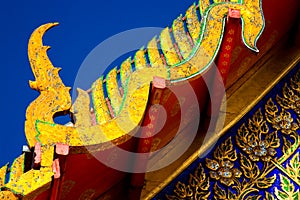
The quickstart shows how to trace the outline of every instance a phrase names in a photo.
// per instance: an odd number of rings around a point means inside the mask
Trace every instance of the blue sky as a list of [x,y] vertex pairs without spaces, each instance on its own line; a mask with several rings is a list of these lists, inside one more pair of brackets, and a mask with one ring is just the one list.
[[55,66],[63,68],[60,74],[66,86],[73,86],[74,81],[78,70],[86,56],[100,43],[111,36],[126,30],[141,27],[164,27],[171,24],[174,19],[180,14],[184,14],[186,9],[194,2],[190,0],[162,0],[140,1],[135,0],[121,1],[60,1],[56,0],[50,1],[29,1],[1,1],[0,12],[1,25],[0,30],[0,70],[1,96],[0,100],[1,112],[0,166],[12,161],[16,157],[21,154],[23,144],[26,144],[24,129],[25,113],[27,106],[37,97],[38,93],[30,89],[28,84],[28,80],[34,80],[28,60],[27,55],[27,45],[30,35],[35,28],[42,24],[50,22],[60,22],[59,26],[54,28],[47,33],[44,38],[44,44],[53,47],[48,52],[49,57]]

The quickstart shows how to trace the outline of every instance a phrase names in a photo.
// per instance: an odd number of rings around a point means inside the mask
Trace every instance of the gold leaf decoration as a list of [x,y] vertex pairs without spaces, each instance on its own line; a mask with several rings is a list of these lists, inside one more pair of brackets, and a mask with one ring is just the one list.
[[268,143],[271,148],[278,148],[280,145],[280,141],[277,135],[277,132],[271,132],[273,133],[268,133],[270,134],[266,135],[265,139],[267,143]]
[[286,168],[288,174],[299,186],[300,184],[300,164],[299,153],[298,151],[295,155],[290,161],[287,165]]
[[238,130],[238,134],[237,132],[238,137],[236,137],[236,141],[237,145],[245,151],[247,147],[247,137],[249,134],[249,132],[245,124],[243,124]]
[[[237,144],[243,151],[247,153],[252,161],[269,161],[275,156],[276,152],[275,148],[279,147],[281,141],[278,139],[277,132],[273,132],[269,133],[269,129],[267,123],[264,119],[260,108],[254,115],[251,120],[249,119],[248,127],[244,124],[239,128],[236,139]],[[269,106],[270,106],[273,111],[276,111],[275,107],[272,107],[271,102]],[[263,140],[262,135],[266,135]]]
[[276,99],[280,106],[281,106],[286,109],[290,109],[294,110],[297,115],[300,116],[300,71],[298,71],[294,77],[294,78],[291,79],[289,88],[286,83],[283,88],[283,97],[280,97],[278,94],[276,98]]
[[291,113],[285,110],[284,109],[276,119],[276,123],[273,124],[273,126],[276,130],[280,130],[283,133],[288,135],[292,132],[298,129],[300,127],[295,123],[293,123],[293,118],[291,117]]
[[236,152],[233,148],[232,141],[230,136],[226,141],[219,146],[217,148],[214,153],[214,157],[219,160],[222,160],[227,159],[233,161],[235,161],[237,158]]
[[214,199],[217,200],[221,200],[219,199],[226,200],[236,200],[237,198],[237,194],[234,193],[230,190],[229,189],[227,194],[224,189],[223,189],[216,183],[215,182],[214,189]]
[[214,189],[214,196],[215,194],[214,198],[217,199],[223,199],[221,200],[226,199],[226,194],[225,190],[224,190],[216,183],[215,182]]
[[221,183],[227,186],[233,185],[234,184],[234,180],[235,178],[239,178],[241,175],[241,171],[236,168],[232,168],[234,167],[233,160],[234,162],[237,158],[236,150],[233,149],[233,147],[231,137],[228,138],[228,139],[223,142],[220,146],[218,146],[214,152],[214,156],[215,160],[212,160],[207,158],[206,161],[206,165],[211,171],[209,172],[211,178],[216,180],[220,180]]
[[264,177],[260,177],[256,182],[256,186],[261,189],[266,188],[267,188],[271,187],[276,179],[276,175],[272,175],[274,176],[268,178]]
[[273,121],[273,117],[274,115],[275,116],[277,112],[278,114],[278,108],[274,103],[271,97],[267,102],[265,106],[265,109],[267,113],[267,116],[270,115],[268,116],[272,116],[271,118],[267,117],[268,123],[269,122],[272,123]]
[[266,123],[263,118],[263,116],[260,108],[254,115],[251,120],[250,118],[249,121],[249,128],[252,132],[257,133],[264,133],[264,134],[268,132],[269,130],[269,129]]
[[261,197],[261,195],[251,195],[247,197],[246,200],[259,200]]
[[292,146],[292,145],[291,141],[287,140],[284,136],[283,139],[283,147],[282,148],[283,152],[289,152],[289,151]]
[[234,200],[237,199],[237,195],[235,194],[230,190],[228,190],[228,198],[226,199],[230,200]]
[[277,95],[277,101],[283,108],[288,109],[290,108],[290,102],[289,100],[295,95],[293,91],[293,90],[290,89],[287,85],[287,83],[286,83],[283,88],[283,98]]
[[178,182],[174,191],[175,195],[166,195],[167,199],[171,200],[196,199],[202,200],[207,199],[210,194],[209,188],[210,186],[209,177],[207,177],[201,164],[199,164],[194,174],[190,174],[189,183],[188,185],[184,184],[185,183]]
[[277,188],[275,188],[275,193],[276,197],[280,200],[298,200],[300,197],[299,189],[295,191],[295,187],[293,183],[291,183],[289,178],[285,177],[285,176],[280,174],[280,183],[281,181],[280,187],[281,185],[281,190],[280,190]]
[[268,192],[265,192],[265,198],[262,200],[274,200],[274,196]]
[[[129,138],[128,133],[132,133],[141,122],[149,99],[150,83],[156,75],[175,83],[184,79],[189,79],[199,75],[210,67],[220,47],[226,19],[228,14],[228,9],[241,10],[240,15],[243,20],[242,35],[244,44],[252,50],[257,51],[256,43],[264,28],[265,22],[262,11],[261,0],[246,0],[242,2],[226,2],[210,5],[210,0],[200,0],[207,3],[207,9],[201,21],[194,22],[198,25],[194,32],[197,37],[194,47],[187,48],[180,44],[190,42],[188,36],[184,35],[185,39],[179,37],[178,32],[186,34],[182,17],[179,18],[179,28],[174,27],[172,31],[168,28],[164,29],[158,42],[155,39],[156,47],[160,41],[161,50],[163,54],[159,55],[158,48],[154,48],[149,60],[152,65],[153,57],[157,65],[159,59],[161,65],[144,68],[146,61],[144,48],[140,50],[134,59],[135,69],[133,73],[130,67],[131,60],[125,73],[121,67],[122,73],[127,79],[122,81],[123,88],[119,88],[116,80],[117,70],[113,69],[106,77],[108,99],[103,99],[104,95],[95,94],[95,90],[103,92],[103,83],[102,78],[94,83],[99,85],[92,88],[94,103],[94,110],[99,123],[94,122],[94,116],[91,117],[87,109],[89,104],[89,95],[85,92],[82,104],[87,106],[77,109],[77,113],[70,111],[71,103],[70,88],[64,85],[58,73],[60,69],[53,66],[46,53],[49,47],[43,45],[42,40],[43,33],[58,23],[51,23],[43,25],[34,32],[28,44],[28,53],[32,70],[36,80],[29,83],[30,87],[41,93],[28,107],[26,113],[25,131],[30,148],[34,147],[37,143],[41,144],[41,151],[43,155],[41,162],[41,170],[31,170],[21,175],[17,182],[13,177],[5,187],[27,199],[31,199],[28,195],[40,195],[34,190],[50,186],[53,174],[51,165],[54,157],[54,147],[56,143],[62,143],[71,146],[85,146],[102,144],[117,139],[122,143]],[[230,147],[226,144],[219,149],[224,156],[218,160],[221,167],[218,172],[223,172],[221,182],[226,185],[231,185],[233,180],[225,177],[240,177],[241,173],[238,169],[234,169],[232,161],[237,160],[237,155],[232,146],[231,139],[229,140]],[[192,196],[196,199],[206,199],[209,194],[208,191],[198,191],[197,187],[203,189],[208,188],[207,177],[203,173],[202,178],[195,176],[191,178],[197,190],[188,185],[178,184],[177,193],[188,197]],[[74,114],[81,123],[74,126],[67,126],[56,124],[53,119],[56,114]],[[81,195],[80,199],[93,198],[96,192],[92,189],[88,189]],[[182,60],[179,56],[176,41],[179,45],[179,50],[191,52],[185,52]],[[229,192],[229,198],[235,198],[234,194]],[[175,43],[172,39],[170,32],[174,33]],[[126,72],[131,73],[130,79],[126,76]],[[166,59],[166,63],[161,62],[164,58]],[[193,27],[190,22],[189,30]],[[195,33],[198,29],[202,32]],[[200,185],[196,185],[197,179]],[[198,6],[203,8],[202,3]],[[262,130],[266,131],[265,125]],[[106,118],[100,119],[102,115]],[[43,176],[42,180],[37,180]]]
[[[257,110],[252,117],[249,117],[248,123],[244,123],[240,126],[235,135],[231,135],[224,138],[223,142],[217,145],[209,157],[205,158],[205,165],[208,170],[207,174],[211,177],[211,182],[205,184],[204,190],[211,190],[212,195],[208,197],[218,200],[220,199],[229,200],[237,199],[246,200],[296,200],[300,199],[299,189],[295,187],[300,185],[300,137],[299,133],[300,119],[296,117],[292,109],[295,107],[284,107],[282,101],[278,102],[271,98],[269,98],[264,106],[264,113],[262,108]],[[283,98],[285,99],[293,97],[300,92],[300,69],[295,77],[291,79],[290,86],[283,86]],[[192,188],[197,184],[193,175],[189,176]],[[276,185],[275,181],[279,176],[280,188],[271,189]],[[274,171],[275,169],[281,171],[284,175]],[[258,191],[264,190],[264,195]],[[203,176],[204,171],[200,171]],[[181,199],[177,194],[177,199]],[[183,191],[186,191],[186,185]],[[196,199],[191,197],[188,199]]]
[[[268,101],[265,107],[266,109],[266,115],[267,121],[271,123],[273,128],[287,135],[289,135],[298,129],[299,129],[299,125],[298,124],[294,122],[293,118],[291,117],[291,113],[284,109],[289,109],[289,107],[285,106],[283,102],[283,100],[278,100],[282,97],[279,97],[277,94],[277,101],[282,107],[283,108],[279,114],[278,107],[276,106],[271,98]],[[292,102],[287,102],[287,104],[290,104]]]
[[254,163],[252,164],[250,159],[249,159],[245,156],[243,154],[239,154],[241,155],[240,164],[241,162],[241,168],[243,171],[244,176],[247,178],[252,179],[256,178],[259,174],[259,170],[260,171],[256,163]]

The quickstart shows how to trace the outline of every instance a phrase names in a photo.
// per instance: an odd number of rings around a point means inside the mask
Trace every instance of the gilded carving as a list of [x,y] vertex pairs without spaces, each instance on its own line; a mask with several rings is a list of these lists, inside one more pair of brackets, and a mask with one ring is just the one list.
[[[42,38],[46,31],[59,23],[49,23],[41,26],[32,33],[28,45],[28,54],[31,67],[36,81],[30,81],[30,87],[40,93],[39,97],[32,102],[26,110],[25,133],[30,148],[40,143],[41,161],[38,170],[32,169],[23,174],[23,170],[16,163],[17,169],[13,172],[21,176],[19,178],[13,177],[7,184],[3,180],[6,173],[6,167],[2,168],[0,173],[1,185],[19,195],[30,195],[45,191],[50,188],[53,175],[52,164],[54,157],[54,148],[57,143],[80,147],[98,144],[103,144],[102,149],[109,147],[105,142],[112,141],[118,145],[129,139],[131,134],[135,133],[137,127],[142,121],[149,97],[150,83],[155,75],[170,81],[170,84],[197,76],[209,68],[217,54],[221,43],[226,19],[229,9],[239,10],[242,18],[242,37],[245,45],[253,51],[257,51],[256,43],[264,28],[264,20],[260,0],[245,0],[241,2],[223,2],[210,4],[208,0],[201,0],[199,5],[203,15],[201,21],[195,13],[196,6],[192,6],[187,13],[188,29],[191,33],[192,41],[187,37],[179,37],[185,32],[182,18],[175,19],[172,32],[168,27],[161,34],[159,40],[153,39],[148,46],[152,48],[139,50],[133,60],[128,60],[122,64],[120,72],[122,87],[121,93],[117,80],[117,72],[116,68],[110,71],[106,77],[102,77],[95,81],[91,89],[96,120],[97,124],[92,123],[92,119],[90,111],[90,99],[86,91],[79,90],[79,95],[75,105],[71,108],[70,88],[65,86],[58,73],[60,69],[53,66],[47,55],[47,50],[51,47],[43,45]],[[234,167],[232,161],[237,158],[236,153],[234,158],[227,157],[229,161],[214,159],[221,166],[214,172],[220,172],[228,168],[233,175],[234,179],[239,177],[241,172]],[[76,122],[74,126],[66,126],[54,123],[53,117],[58,114],[72,114],[76,117]],[[218,178],[224,184],[232,185],[232,179],[226,179],[224,174]],[[108,92],[108,98],[105,97],[103,87],[105,79]],[[147,63],[147,67],[141,67],[148,62],[144,57],[147,51],[150,63]],[[176,34],[175,38],[179,46],[171,40],[171,34]],[[138,65],[134,71],[131,67],[132,63]],[[161,55],[158,48],[161,45],[163,54]],[[0,190],[0,195],[7,193]],[[208,193],[199,195],[205,197]]]
[[31,88],[40,92],[40,96],[29,105],[26,111],[25,132],[28,143],[31,148],[39,141],[36,136],[38,133],[36,129],[36,122],[39,120],[44,121],[48,123],[54,123],[53,118],[56,113],[62,112],[70,109],[71,105],[71,98],[69,93],[70,89],[69,87],[65,87],[62,81],[59,76],[58,72],[60,71],[60,68],[55,68],[48,57],[46,52],[51,47],[47,46],[44,46],[42,42],[42,38],[45,32],[49,29],[59,24],[57,23],[51,23],[40,26],[36,31],[34,31],[29,40],[28,47],[28,55],[31,67],[35,77],[36,81],[30,81],[30,86]]
[[231,140],[231,138],[228,138],[225,142],[218,147],[217,148],[214,152],[214,157],[215,159],[210,160],[212,159],[207,158],[206,161],[206,165],[210,170],[209,174],[212,179],[218,180],[223,184],[227,186],[233,185],[236,180],[237,182],[237,178],[240,178],[241,174],[240,170],[236,168],[233,168],[234,166],[233,162],[237,160],[237,154],[233,147]]
[[285,85],[283,89],[283,93],[282,97],[278,95],[276,98],[277,101],[279,105],[286,109],[291,109],[295,111],[300,118],[300,72],[298,72],[295,77],[291,80],[290,86]]
[[0,168],[0,187],[3,187],[5,185],[5,181],[7,172],[8,164],[4,165],[4,166]]
[[280,175],[280,183],[281,188],[276,187],[275,190],[275,194],[278,200],[298,200],[300,197],[299,189],[295,190],[295,186],[294,185],[290,180],[290,179],[285,176],[281,174]]
[[174,191],[175,195],[167,195],[167,198],[171,200],[188,199],[207,199],[210,194],[209,187],[209,177],[205,174],[204,169],[201,164],[200,164],[197,169],[196,169],[194,174],[190,174],[189,180],[189,184],[187,185],[184,184],[180,182],[177,183],[176,188]]
[[[300,174],[300,160],[299,153],[300,145],[299,122],[297,106],[295,104],[299,92],[300,78],[299,79],[300,69],[290,81],[290,85],[286,84],[282,87],[283,97],[277,96],[277,102],[274,102],[272,98],[268,100],[263,108],[258,109],[248,121],[240,126],[235,135],[230,136],[221,143],[215,147],[212,153],[212,158],[208,157],[205,160],[206,167],[201,167],[201,173],[204,177],[209,175],[210,179],[206,183],[212,196],[207,195],[207,198],[230,200],[240,199],[273,200],[277,199],[284,200],[289,199],[294,200],[299,199]],[[202,199],[200,198],[192,198],[191,194],[195,194],[199,192],[198,188],[203,182],[197,182],[197,187],[190,181],[187,183],[178,182],[173,192],[173,195],[165,195],[169,199]],[[280,183],[275,184],[276,178]],[[263,195],[259,191],[263,190]],[[291,103],[287,102],[291,99]]]
[[[262,15],[261,4],[260,0],[250,1],[249,0],[242,3],[225,2],[210,5],[206,10],[204,14],[206,17],[201,21],[203,25],[197,44],[194,44],[193,48],[185,49],[182,43],[187,42],[191,45],[188,39],[181,40],[178,34],[183,31],[182,21],[178,19],[174,21],[173,28],[175,32],[172,34],[177,34],[176,39],[181,41],[179,48],[184,54],[185,59],[181,61],[179,53],[170,38],[171,31],[167,28],[160,34],[160,44],[168,65],[154,66],[145,68],[139,67],[134,71],[129,67],[126,75],[121,75],[127,80],[122,80],[124,95],[120,95],[116,77],[117,72],[116,68],[110,71],[106,77],[106,83],[108,94],[108,100],[104,100],[104,95],[96,95],[95,88],[99,93],[104,91],[94,84],[92,90],[95,115],[99,124],[95,125],[85,119],[91,119],[90,113],[86,111],[89,104],[89,100],[82,100],[80,104],[86,107],[78,106],[72,111],[80,120],[80,126],[66,127],[53,123],[53,115],[61,111],[70,112],[70,101],[69,88],[64,86],[58,75],[58,70],[53,67],[46,54],[48,48],[42,45],[41,38],[44,32],[56,24],[48,24],[41,27],[34,32],[30,40],[29,51],[29,56],[31,60],[32,69],[36,77],[36,82],[31,84],[32,88],[39,90],[41,93],[40,97],[32,103],[27,111],[26,129],[28,140],[31,146],[38,141],[43,145],[48,144],[49,147],[57,142],[66,143],[71,146],[91,145],[122,137],[132,131],[141,122],[146,105],[149,93],[149,84],[152,80],[154,76],[159,76],[174,82],[198,75],[204,70],[208,68],[210,64],[215,57],[220,45],[224,28],[224,21],[228,12],[228,8],[233,9],[240,10],[243,21],[242,33],[245,45],[251,49],[256,51],[256,41],[260,35],[264,27],[264,20]],[[135,57],[134,63],[140,63],[145,51],[140,50]],[[46,106],[52,112],[42,112],[45,116],[41,116],[35,112],[38,110],[45,110]],[[43,60],[45,63],[45,72],[35,66],[43,65]],[[98,79],[95,83],[102,85],[102,79]],[[153,44],[151,52],[158,46]],[[38,105],[44,108],[38,109],[33,109]],[[41,59],[35,55],[41,55],[44,59]],[[108,113],[110,106],[112,107],[112,112]],[[252,18],[255,24],[249,22]],[[100,116],[105,116],[101,122]],[[123,68],[121,68],[122,74],[124,74]],[[246,31],[251,28],[251,32]],[[109,119],[111,114],[112,120]],[[123,127],[127,127],[125,131]],[[50,100],[45,101],[45,98]],[[154,57],[150,55],[149,58]],[[106,105],[108,101],[110,104]]]

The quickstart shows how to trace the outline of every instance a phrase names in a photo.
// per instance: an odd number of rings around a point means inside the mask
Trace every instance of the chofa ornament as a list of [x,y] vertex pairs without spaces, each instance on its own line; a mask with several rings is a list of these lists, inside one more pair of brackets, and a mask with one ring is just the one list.
[[[264,19],[262,9],[262,2],[258,0],[250,0],[226,2],[217,0],[212,4],[205,0],[200,0],[198,5],[193,4],[186,12],[185,21],[181,16],[174,20],[172,31],[168,27],[161,32],[159,39],[153,38],[148,44],[147,48],[138,50],[133,60],[128,59],[123,62],[119,71],[115,68],[94,82],[91,88],[91,92],[96,121],[96,125],[92,122],[90,110],[90,100],[88,92],[79,89],[77,98],[73,106],[69,92],[70,88],[65,86],[58,74],[60,69],[53,66],[47,55],[48,46],[43,46],[42,37],[46,31],[58,24],[56,23],[49,23],[41,26],[34,31],[30,38],[28,45],[28,54],[31,67],[36,80],[30,82],[30,87],[40,92],[40,96],[29,105],[26,112],[25,133],[30,148],[40,144],[42,157],[39,169],[31,169],[25,173],[22,169],[23,155],[15,160],[9,181],[5,183],[4,178],[7,170],[7,166],[2,167],[0,173],[1,182],[0,187],[6,189],[0,191],[0,197],[6,197],[12,199],[17,199],[16,195],[27,197],[34,191],[39,191],[50,186],[53,175],[57,175],[59,169],[55,168],[54,157],[55,147],[58,143],[70,146],[88,146],[102,144],[112,141],[117,144],[117,139],[122,137],[121,143],[128,140],[135,129],[140,123],[145,113],[147,102],[149,98],[150,84],[154,77],[160,77],[173,84],[199,76],[208,69],[215,58],[221,45],[226,18],[229,12],[236,17],[242,17],[242,36],[244,44],[253,51],[257,51],[256,43],[264,28]],[[225,179],[226,173],[233,173],[235,177],[239,177],[241,172],[232,167],[231,161],[210,161],[220,165],[214,171],[224,171],[223,175],[218,178],[225,183],[232,184],[231,180]],[[54,123],[53,119],[58,113],[73,114],[75,118],[75,126],[66,126]],[[103,84],[105,80],[109,101],[105,99]],[[202,15],[200,20],[196,12],[198,6]],[[117,77],[119,72],[122,92],[119,87]],[[172,33],[177,45],[172,42],[170,33]],[[185,22],[190,36],[185,34]],[[135,71],[131,68],[133,62],[135,66]]]

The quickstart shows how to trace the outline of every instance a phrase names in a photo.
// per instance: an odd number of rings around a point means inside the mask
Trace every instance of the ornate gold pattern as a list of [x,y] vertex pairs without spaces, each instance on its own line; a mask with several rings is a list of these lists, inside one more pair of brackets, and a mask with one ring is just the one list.
[[220,180],[221,183],[227,186],[234,184],[235,179],[240,177],[241,175],[241,171],[232,167],[234,166],[233,162],[237,160],[237,154],[233,147],[231,140],[231,138],[228,138],[227,140],[216,149],[214,153],[214,158],[217,160],[206,159],[206,166],[211,170],[210,173],[210,177],[213,179]]
[[176,20],[174,20],[172,28],[174,35],[175,42],[177,43],[182,57],[185,59],[189,56],[191,51],[192,51],[192,46],[190,43],[190,41],[184,28],[184,23],[182,19],[182,18],[181,14]]
[[4,166],[0,168],[0,187],[3,187],[5,184],[5,180],[7,172],[8,164],[4,165]]
[[144,47],[141,48],[141,49],[136,52],[134,60],[135,64],[136,71],[137,70],[143,68],[148,67],[147,61],[146,60]]
[[15,200],[19,200],[19,198],[15,196],[12,192],[8,191],[1,191],[0,194],[0,199]]
[[[207,187],[204,191],[209,187],[214,199],[229,199],[233,200],[238,199],[244,199],[248,200],[253,199],[259,200],[288,199],[294,200],[299,199],[299,189],[295,188],[300,186],[300,163],[299,150],[300,146],[299,121],[299,117],[295,123],[295,118],[291,117],[298,114],[297,106],[288,103],[290,98],[294,104],[298,98],[300,81],[300,71],[299,69],[294,78],[291,79],[289,88],[286,83],[282,89],[283,93],[283,98],[278,95],[276,104],[271,97],[266,103],[264,115],[261,108],[256,111],[248,122],[241,125],[235,136],[230,136],[223,142],[217,146],[213,152],[212,159],[206,158],[206,168],[201,168],[201,174],[204,178],[208,173],[212,181],[206,180],[205,184]],[[191,194],[196,194],[201,191],[199,188],[203,183],[198,181],[196,187],[191,180],[187,184],[178,182],[173,195],[165,195],[169,199],[203,199],[201,198],[192,198]],[[274,184],[276,179],[280,179],[280,187]],[[276,188],[274,194],[268,190],[272,187]],[[264,198],[258,191],[264,188]],[[295,113],[293,116],[291,109]],[[234,138],[236,143],[234,148]],[[279,170],[279,173],[273,170]]]
[[295,155],[290,161],[287,165],[286,171],[288,176],[292,178],[299,186],[300,184],[300,162],[299,153],[298,151]]
[[[260,0],[246,0],[242,3],[224,2],[210,5],[209,1],[201,0],[200,5],[203,10],[203,20],[196,19],[195,6],[187,13],[188,28],[192,36],[193,44],[185,33],[183,21],[181,17],[174,21],[173,31],[167,28],[162,31],[159,41],[153,40],[149,44],[152,49],[141,50],[137,52],[134,61],[128,59],[121,67],[121,81],[124,93],[120,94],[116,68],[110,71],[106,77],[106,83],[108,94],[108,99],[102,94],[96,92],[103,93],[103,78],[98,79],[93,85],[92,92],[95,113],[98,124],[94,125],[89,111],[90,101],[87,92],[79,91],[79,95],[75,105],[71,108],[70,88],[64,85],[58,73],[60,69],[53,66],[47,55],[48,46],[44,46],[42,40],[44,33],[59,23],[50,23],[41,26],[32,33],[28,45],[28,53],[30,64],[36,80],[30,82],[30,87],[40,92],[40,96],[29,105],[26,112],[25,132],[30,147],[34,147],[37,143],[41,145],[41,161],[39,170],[32,169],[22,175],[17,179],[13,177],[7,184],[3,183],[5,188],[19,195],[32,195],[49,189],[53,174],[52,165],[54,154],[54,147],[56,143],[62,143],[71,146],[86,146],[98,144],[104,144],[100,147],[104,149],[108,147],[105,142],[112,141],[116,144],[122,143],[129,139],[143,119],[149,97],[150,83],[155,75],[168,80],[172,83],[197,76],[209,68],[211,63],[215,58],[220,46],[226,18],[229,9],[240,10],[243,21],[242,34],[245,45],[256,52],[256,41],[264,28],[264,20]],[[55,124],[53,118],[57,113],[70,114],[72,111],[78,123],[71,127]],[[232,163],[221,160],[215,160],[221,167],[215,170],[219,172],[228,168],[230,172],[234,172],[235,178],[239,177],[239,171],[232,167]],[[147,61],[145,58],[147,50],[149,55],[150,67],[144,68]],[[232,182],[225,179],[224,175],[218,178],[231,186]],[[133,63],[137,66],[135,72],[130,68]],[[158,51],[159,42],[162,49],[163,55]],[[23,170],[18,169],[15,173],[22,174]],[[172,33],[178,45],[172,41]],[[6,174],[5,166],[2,174]],[[1,190],[0,195],[5,194]],[[110,106],[114,107],[112,112]],[[4,179],[1,172],[1,179]],[[166,58],[166,63],[162,61]]]
[[190,174],[189,180],[189,184],[187,185],[184,184],[180,182],[177,183],[176,188],[173,192],[177,195],[175,196],[167,195],[167,198],[171,200],[188,199],[207,199],[210,194],[209,187],[209,177],[205,174],[204,169],[200,163],[197,169],[196,169],[194,174]]
[[13,182],[14,181],[8,182],[4,187],[12,191],[16,194],[27,195],[33,192],[33,190],[36,194],[38,191],[43,191],[50,188],[53,174],[52,169],[44,168],[39,169],[41,170],[36,170],[32,169],[21,176],[20,177],[17,181]]
[[[269,129],[267,124],[264,120],[260,109],[254,114],[252,121],[250,118],[249,121],[249,130],[244,123],[239,130],[236,139],[237,144],[243,151],[247,153],[252,161],[260,161],[258,160],[266,161],[270,161],[276,153],[275,148],[278,148],[280,144],[276,131],[269,134]],[[265,135],[264,139],[261,138]]]
[[171,37],[169,28],[167,27],[162,31],[160,35],[161,47],[163,52],[166,59],[167,64],[172,66],[180,62],[180,60],[175,48],[172,40]]
[[102,77],[95,81],[92,86],[92,97],[96,118],[98,124],[102,124],[106,122],[111,119],[111,118],[107,104],[104,96],[103,87],[103,75]]
[[[295,190],[295,186],[294,185],[290,180],[290,179],[285,176],[281,174],[280,174],[281,190],[277,188],[275,188],[275,193],[276,197],[280,200],[298,200],[300,197],[299,189],[297,190]],[[273,197],[272,199],[274,199]]]
[[290,87],[287,86],[287,84],[284,86],[283,91],[283,97],[277,96],[276,99],[279,105],[286,109],[293,109],[297,114],[300,118],[300,72],[298,72],[295,77],[291,80]]
[[10,171],[10,176],[9,181],[17,181],[18,178],[23,174],[24,170],[24,164],[25,154],[23,154],[16,159],[15,160],[12,165],[10,169],[11,173]]
[[[224,26],[223,22],[228,12],[228,8],[241,10],[241,15],[244,20],[243,27],[243,36],[245,44],[250,48],[254,50],[256,41],[263,29],[264,23],[261,7],[261,2],[258,0],[249,0],[242,3],[225,2],[215,5],[211,5],[206,11],[204,15],[206,16],[202,22],[203,28],[198,41],[189,56],[180,63],[178,57],[178,52],[171,39],[168,27],[161,33],[160,40],[161,47],[168,64],[173,66],[153,66],[145,70],[139,68],[135,71],[131,73],[130,79],[126,76],[121,76],[126,78],[124,92],[124,96],[120,97],[118,85],[116,79],[116,69],[112,70],[106,77],[106,84],[109,97],[112,107],[114,108],[113,119],[102,123],[98,116],[97,119],[101,123],[95,126],[90,126],[88,122],[84,127],[87,127],[83,138],[94,137],[96,132],[104,133],[97,139],[82,140],[80,137],[81,131],[73,127],[65,127],[57,124],[53,124],[53,115],[62,111],[69,111],[70,101],[69,88],[64,86],[58,75],[58,70],[53,67],[46,54],[47,47],[42,45],[41,39],[46,30],[57,24],[49,24],[42,26],[33,33],[29,43],[29,56],[31,60],[32,68],[37,80],[31,84],[32,88],[39,90],[42,94],[29,107],[27,111],[26,131],[28,140],[32,147],[38,140],[42,145],[47,144],[52,145],[58,142],[67,143],[72,146],[77,145],[89,145],[121,137],[130,132],[141,120],[145,110],[138,108],[145,108],[148,96],[148,89],[143,86],[151,81],[153,76],[158,75],[166,79],[171,79],[171,81],[176,81],[197,75],[207,68],[217,53],[220,43]],[[93,100],[96,106],[95,110],[96,116],[103,115],[108,119],[104,105],[104,111],[100,108],[102,104],[106,104],[101,95],[98,101],[97,95],[93,95]],[[173,34],[177,34],[179,29],[183,33],[182,24],[175,20]],[[132,119],[133,125],[125,130],[120,129],[125,122],[124,119]],[[133,93],[139,93],[139,98],[133,98],[129,99]],[[115,131],[107,127],[120,126]],[[143,51],[137,51],[137,58],[141,53],[144,55]],[[41,69],[43,64],[45,65],[45,72]],[[90,118],[89,113],[82,117]],[[49,107],[49,111],[45,112],[45,107]],[[251,29],[251,36],[246,30]],[[178,34],[174,39],[180,40]],[[43,109],[42,114],[36,112]],[[141,76],[147,76],[147,78],[141,78]],[[77,109],[78,113],[83,111]],[[185,56],[189,53],[185,51]],[[55,134],[60,131],[60,135]],[[254,24],[249,20],[255,21]],[[37,109],[38,105],[42,108]]]
[[[41,41],[34,45],[29,46],[29,56],[35,62],[31,62],[32,68],[35,74],[41,73],[47,78],[39,78],[42,76],[37,76],[37,81],[46,79],[52,80],[51,84],[40,81],[39,87],[35,87],[36,83],[31,86],[41,91],[42,101],[36,100],[43,109],[50,105],[52,110],[49,116],[40,116],[30,111],[35,107],[36,103],[32,103],[27,113],[35,117],[28,117],[28,135],[31,145],[38,140],[42,145],[47,144],[52,145],[58,142],[68,143],[69,146],[98,144],[106,141],[122,137],[132,131],[141,122],[145,109],[149,93],[149,84],[152,80],[153,76],[158,76],[175,82],[184,79],[200,74],[203,70],[207,69],[217,53],[222,37],[224,26],[224,20],[228,12],[228,8],[241,10],[241,15],[244,20],[243,29],[243,36],[246,46],[255,50],[255,43],[260,34],[263,29],[264,23],[260,2],[259,0],[247,0],[241,4],[239,3],[225,2],[210,6],[206,11],[204,15],[206,16],[202,22],[203,28],[197,43],[193,48],[186,48],[191,44],[186,35],[181,17],[174,21],[172,33],[169,28],[163,30],[160,36],[160,44],[168,65],[155,66],[144,68],[141,66],[146,64],[145,54],[143,48],[137,52],[133,63],[137,65],[134,72],[128,66],[125,71],[121,67],[121,78],[127,79],[122,81],[124,92],[123,97],[120,93],[117,81],[117,72],[116,68],[110,71],[106,77],[106,84],[109,102],[108,109],[103,95],[96,95],[93,91],[93,101],[95,105],[95,111],[96,117],[100,124],[92,125],[88,122],[80,127],[87,127],[82,131],[75,127],[64,127],[57,124],[53,124],[53,115],[60,111],[69,111],[69,100],[68,88],[63,85],[57,73],[42,73],[41,69],[37,70],[36,66],[36,62],[40,61],[39,56],[36,60],[34,52],[43,55],[49,71],[55,70],[46,56],[46,48],[42,45]],[[35,31],[32,36],[30,41],[40,40],[44,32],[55,24],[49,24],[43,26]],[[82,118],[91,119],[90,114],[85,111],[89,103],[88,101],[83,105],[88,104],[85,108],[78,107],[76,114]],[[179,45],[180,50],[184,53],[185,60],[181,61],[178,48],[171,38],[171,34],[174,34],[175,39]],[[44,101],[44,90],[51,95],[53,90],[57,90],[53,97],[48,95],[49,101]],[[112,120],[109,120],[108,111],[112,105],[113,112],[110,112]],[[152,58],[157,57],[157,51],[151,50],[152,54]],[[64,100],[61,102],[51,102],[51,99]],[[101,93],[101,89],[93,84],[93,89],[97,88]],[[251,35],[245,31],[251,28]],[[94,82],[101,85],[101,79]],[[255,24],[249,22],[250,18],[254,20]],[[122,126],[125,124],[131,123],[133,125],[127,126]],[[98,131],[100,137],[94,137]],[[99,119],[100,116],[104,116],[104,120]],[[158,48],[153,43],[152,48]],[[39,52],[38,47],[44,50]],[[57,138],[52,138],[55,133]],[[185,48],[183,43],[187,43]],[[127,127],[124,131],[122,127]],[[56,134],[58,132],[62,133],[59,135]],[[127,73],[131,73],[129,77]],[[53,105],[56,109],[52,109]]]
[[28,55],[31,67],[35,77],[36,81],[30,81],[30,86],[31,88],[40,92],[40,96],[29,105],[26,111],[25,132],[28,143],[30,147],[34,146],[36,142],[39,142],[36,136],[38,133],[36,129],[36,123],[39,119],[48,123],[54,123],[53,118],[55,114],[61,112],[69,110],[71,106],[71,98],[69,92],[70,88],[65,86],[60,78],[58,73],[60,70],[60,68],[55,68],[48,57],[46,52],[51,47],[47,46],[44,46],[42,42],[42,38],[45,32],[49,29],[59,24],[57,23],[50,23],[41,26],[33,32],[29,40],[28,47]]
[[117,70],[118,69],[114,68],[107,74],[106,79],[106,87],[108,95],[109,98],[114,111],[114,114],[117,115],[120,110],[120,107],[122,103],[122,97],[119,90],[117,79]]
[[197,41],[200,35],[201,31],[201,27],[200,22],[197,15],[196,4],[193,4],[186,12],[186,17],[187,27],[190,35],[194,43],[197,43]]

